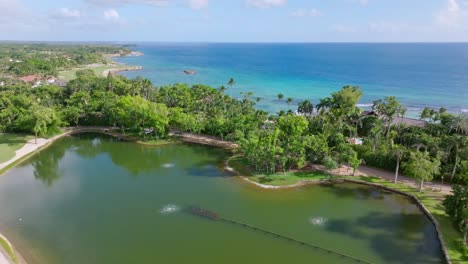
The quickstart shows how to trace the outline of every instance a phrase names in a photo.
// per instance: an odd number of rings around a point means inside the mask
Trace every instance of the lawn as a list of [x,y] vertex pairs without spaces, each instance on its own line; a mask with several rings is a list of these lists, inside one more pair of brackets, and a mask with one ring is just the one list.
[[0,163],[2,163],[7,161],[15,156],[15,151],[19,149],[29,140],[33,138],[33,136],[24,134],[16,134],[0,133]]
[[309,171],[305,172],[299,171],[295,171],[287,172],[283,173],[279,172],[275,174],[268,175],[262,174],[255,174],[250,170],[248,165],[245,159],[239,156],[231,158],[229,162],[229,166],[233,168],[244,176],[248,177],[251,180],[258,183],[275,186],[280,186],[291,185],[296,184],[302,181],[318,181],[327,180],[331,178],[330,174],[320,171]]
[[103,76],[103,72],[106,70],[111,69],[125,68],[129,67],[126,65],[115,64],[111,64],[107,65],[94,67],[85,68],[87,67],[81,68],[75,68],[59,72],[59,77],[64,80],[69,81],[76,78],[76,72],[80,70],[86,69],[90,69],[94,71],[95,75],[100,77]]
[[278,186],[291,185],[296,184],[302,181],[318,181],[327,180],[331,178],[329,174],[319,171],[311,171],[309,172],[292,172],[278,173],[270,175],[265,175],[261,174],[249,177],[250,180],[260,183],[274,186]]

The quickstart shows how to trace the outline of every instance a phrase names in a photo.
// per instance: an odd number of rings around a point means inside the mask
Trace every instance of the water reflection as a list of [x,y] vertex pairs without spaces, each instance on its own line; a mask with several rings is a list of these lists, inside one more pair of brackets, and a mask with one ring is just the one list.
[[63,158],[68,147],[67,145],[63,144],[55,144],[48,150],[39,152],[33,159],[31,163],[34,169],[33,173],[36,179],[40,180],[48,186],[52,186],[54,182],[58,180],[61,176],[59,165],[60,160]]
[[[435,252],[440,252],[438,239],[435,230],[429,220],[417,213],[407,214],[403,213],[385,214],[378,212],[374,212],[354,220],[345,220],[337,219],[328,221],[326,227],[330,231],[355,238],[371,241],[371,245],[382,258],[389,262],[396,262],[404,260],[403,263],[442,263],[440,258],[434,257],[428,260],[427,256],[431,256]],[[390,248],[399,248],[398,253],[387,250]]]

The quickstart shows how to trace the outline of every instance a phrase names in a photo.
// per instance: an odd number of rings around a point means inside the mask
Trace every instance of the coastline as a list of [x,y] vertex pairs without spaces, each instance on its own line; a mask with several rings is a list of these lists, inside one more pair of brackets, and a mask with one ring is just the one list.
[[143,69],[143,67],[141,66],[129,66],[119,63],[114,60],[114,58],[123,57],[139,57],[144,56],[144,53],[137,51],[132,51],[128,54],[124,54],[120,53],[114,54],[108,54],[104,56],[114,64],[122,66],[124,67],[121,67],[105,69],[102,73],[103,76],[106,77],[110,74],[117,74],[121,72],[132,71],[137,71]]
[[103,71],[102,75],[104,76],[102,77],[107,77],[109,73],[112,74],[116,74],[121,72],[130,71],[137,71],[142,69],[144,67],[140,66],[127,66],[129,67],[113,68],[107,69]]

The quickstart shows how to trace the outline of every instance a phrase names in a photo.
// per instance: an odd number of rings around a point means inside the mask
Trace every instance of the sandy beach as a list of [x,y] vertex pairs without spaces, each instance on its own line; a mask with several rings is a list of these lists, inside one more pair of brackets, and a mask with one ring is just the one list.
[[143,68],[140,66],[127,66],[129,67],[113,68],[107,69],[103,71],[103,76],[106,77],[107,77],[109,73],[114,74],[121,72],[128,71],[135,71],[140,70]]

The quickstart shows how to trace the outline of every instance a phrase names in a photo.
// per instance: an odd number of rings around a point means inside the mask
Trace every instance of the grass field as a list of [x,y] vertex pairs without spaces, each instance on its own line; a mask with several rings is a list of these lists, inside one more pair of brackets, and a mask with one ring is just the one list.
[[97,77],[98,76],[103,76],[103,73],[105,70],[112,69],[126,68],[129,66],[124,65],[114,64],[110,64],[108,65],[85,68],[76,68],[59,72],[59,78],[64,80],[69,81],[76,78],[76,72],[80,70],[86,69],[90,69],[93,70]]
[[274,186],[278,186],[293,185],[298,183],[302,181],[316,181],[327,180],[331,178],[331,177],[328,173],[319,171],[295,172],[286,172],[282,173],[280,172],[273,174],[269,175],[261,174],[255,174],[250,170],[248,165],[245,159],[241,157],[232,157],[229,162],[229,166],[233,168],[244,176],[248,177],[251,180],[258,183],[263,184]]
[[19,149],[29,140],[33,138],[33,136],[31,135],[19,134],[8,134],[0,133],[0,163],[6,162],[10,159],[15,156],[15,151]]

